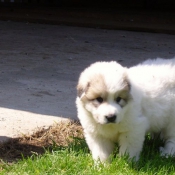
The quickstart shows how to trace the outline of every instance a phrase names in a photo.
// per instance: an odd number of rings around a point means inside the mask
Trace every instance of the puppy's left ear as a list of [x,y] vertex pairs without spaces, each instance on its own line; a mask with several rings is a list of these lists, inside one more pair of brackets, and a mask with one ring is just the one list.
[[127,72],[124,76],[123,86],[125,90],[129,92],[131,89],[131,85],[128,78],[127,74]]
[[123,99],[124,99],[125,102],[127,102],[131,99],[132,99],[131,93],[130,92],[131,88],[130,81],[129,83],[128,79],[126,75],[124,75],[121,83],[121,90],[119,94],[119,96]]
[[126,78],[125,83],[124,89],[125,89],[129,92],[131,89],[131,84],[130,83]]

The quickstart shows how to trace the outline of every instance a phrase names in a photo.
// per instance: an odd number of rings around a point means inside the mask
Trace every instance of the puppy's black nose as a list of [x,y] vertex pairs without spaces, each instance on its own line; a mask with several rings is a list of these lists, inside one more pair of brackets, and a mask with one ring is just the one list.
[[110,116],[105,116],[108,122],[111,123],[115,122],[116,118],[116,115],[108,115]]

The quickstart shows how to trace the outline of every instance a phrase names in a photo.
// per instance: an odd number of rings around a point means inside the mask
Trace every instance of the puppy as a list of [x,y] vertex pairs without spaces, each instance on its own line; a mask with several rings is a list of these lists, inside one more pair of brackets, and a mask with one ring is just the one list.
[[122,67],[121,65],[116,62],[98,62],[91,65],[82,72],[79,79],[77,87],[77,97],[76,101],[78,116],[83,128],[86,141],[92,154],[94,160],[99,160],[102,162],[109,161],[110,154],[113,152],[116,142],[119,146],[119,155],[128,154],[130,158],[133,158],[137,161],[142,150],[145,134],[149,132],[154,133],[160,133],[165,141],[165,147],[161,149],[161,155],[175,155],[175,59],[163,60],[165,59],[157,59],[155,60],[148,60],[136,66],[129,68]]

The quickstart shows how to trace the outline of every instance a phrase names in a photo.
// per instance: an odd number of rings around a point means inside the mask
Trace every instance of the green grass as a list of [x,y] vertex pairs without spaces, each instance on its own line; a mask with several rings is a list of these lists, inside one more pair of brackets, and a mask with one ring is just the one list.
[[98,167],[94,165],[91,154],[90,154],[86,144],[84,140],[79,138],[75,139],[73,143],[71,143],[66,147],[59,146],[59,147],[55,146],[52,151],[47,151],[42,155],[34,155],[29,158],[24,158],[13,165],[9,165],[5,163],[1,165],[3,170],[0,173],[2,175],[115,175],[134,175],[138,174],[143,175],[171,175],[175,174],[175,158],[171,157],[167,158],[160,157],[158,151],[158,147],[162,144],[161,141],[157,140],[153,142],[148,136],[145,141],[145,145],[140,159],[136,164],[136,162],[128,161],[127,157],[123,157],[121,158],[116,155],[112,160],[111,164],[105,166],[100,164]]

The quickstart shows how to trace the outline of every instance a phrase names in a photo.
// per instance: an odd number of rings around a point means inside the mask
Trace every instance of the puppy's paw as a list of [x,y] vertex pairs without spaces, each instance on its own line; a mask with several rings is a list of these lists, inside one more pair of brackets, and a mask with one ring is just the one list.
[[162,157],[166,157],[167,158],[171,156],[175,156],[175,152],[172,150],[171,152],[170,150],[163,147],[161,147],[159,148],[160,154]]
[[162,157],[166,157],[167,158],[168,157],[164,147],[159,147],[160,154]]

